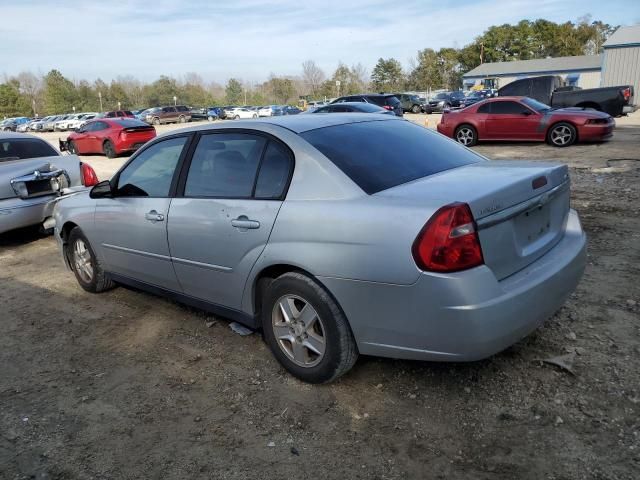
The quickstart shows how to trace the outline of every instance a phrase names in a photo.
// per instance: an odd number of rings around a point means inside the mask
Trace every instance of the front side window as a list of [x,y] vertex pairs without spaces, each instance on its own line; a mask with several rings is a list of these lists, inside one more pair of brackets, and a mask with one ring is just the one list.
[[168,197],[174,172],[188,137],[177,137],[156,143],[138,154],[125,168],[119,175],[116,193],[117,196]]
[[251,198],[258,167],[266,141],[264,137],[256,135],[240,133],[204,134],[200,139],[193,155],[186,182],[184,196],[192,197]]
[[519,103],[510,101],[499,101],[497,102],[492,102],[491,113],[501,115],[514,115],[521,114],[527,109]]

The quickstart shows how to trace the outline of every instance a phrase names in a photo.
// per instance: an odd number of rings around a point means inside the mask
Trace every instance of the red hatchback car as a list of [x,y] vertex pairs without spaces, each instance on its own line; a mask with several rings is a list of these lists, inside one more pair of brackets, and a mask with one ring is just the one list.
[[65,145],[61,141],[61,148],[77,154],[101,153],[109,158],[113,158],[120,154],[133,152],[150,140],[156,137],[155,128],[140,120],[127,118],[113,119],[102,118],[85,123],[83,127],[69,135]]
[[528,97],[497,97],[482,101],[463,109],[454,111],[445,111],[437,128],[438,132],[454,139],[466,146],[471,146],[482,140],[503,141],[545,141],[551,145],[559,147],[566,147],[578,141],[602,141],[611,137],[616,122],[607,113],[575,107],[559,109],[555,109]]

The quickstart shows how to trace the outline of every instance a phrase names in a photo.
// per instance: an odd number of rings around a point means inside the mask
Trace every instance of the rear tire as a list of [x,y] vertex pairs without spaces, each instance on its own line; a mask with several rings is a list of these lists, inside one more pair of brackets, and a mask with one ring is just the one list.
[[417,105],[413,105],[412,110],[411,108],[412,113],[416,114],[420,113],[420,107]]
[[103,152],[106,157],[111,159],[116,157],[117,153],[113,144],[110,140],[106,140],[103,145]]
[[212,116],[208,116],[208,121],[210,122],[212,122],[216,119]]
[[75,142],[71,141],[68,142],[68,147],[67,147],[70,154],[73,154],[78,155],[79,153],[76,146]]
[[85,290],[92,293],[99,293],[114,288],[115,284],[105,273],[92,248],[89,242],[79,227],[76,227],[71,230],[65,249],[65,254],[80,286]]
[[267,288],[263,297],[261,314],[264,337],[274,356],[288,372],[303,381],[316,384],[329,382],[339,377],[352,368],[358,357],[357,347],[346,318],[337,304],[324,288],[307,276],[296,272],[289,272],[275,279]]
[[468,124],[462,124],[455,129],[454,138],[458,142],[465,146],[469,147],[473,146],[477,144],[478,138],[477,130],[472,126]]
[[157,117],[153,119],[153,124],[156,125],[160,125],[160,123],[161,123],[159,118]]
[[179,118],[179,123],[184,123],[186,122],[186,118],[185,117],[181,115]]
[[238,116],[237,114],[234,118],[234,120],[239,120],[240,118],[239,114]]
[[547,136],[547,143],[553,146],[563,148],[571,145],[575,143],[577,139],[577,133],[576,129],[572,124],[565,122],[559,122],[551,127],[548,131]]

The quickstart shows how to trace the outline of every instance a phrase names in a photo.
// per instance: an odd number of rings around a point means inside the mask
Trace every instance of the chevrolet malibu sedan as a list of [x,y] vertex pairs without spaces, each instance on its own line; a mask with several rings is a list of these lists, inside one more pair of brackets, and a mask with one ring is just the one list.
[[70,134],[66,141],[60,141],[61,152],[65,150],[78,155],[97,153],[103,154],[109,158],[114,158],[123,153],[133,152],[156,136],[155,128],[140,120],[129,118],[116,119],[108,118],[101,118],[88,122],[76,131]]
[[552,108],[534,99],[526,97],[498,97],[485,100],[458,111],[445,111],[437,127],[437,131],[467,146],[473,146],[479,141],[545,141],[552,146],[567,147],[579,141],[584,142],[603,141],[612,137],[615,121],[609,114],[595,110],[575,107],[559,109]]
[[359,354],[419,360],[471,361],[491,356],[523,338],[559,309],[578,283],[585,265],[585,238],[577,214],[569,206],[569,179],[566,165],[488,160],[439,134],[391,115],[343,114],[289,116],[202,126],[164,134],[143,147],[108,181],[58,202],[55,213],[56,236],[66,261],[83,290],[99,293],[122,283],[195,306],[261,330],[274,356],[292,374],[310,383],[329,382],[351,369]]

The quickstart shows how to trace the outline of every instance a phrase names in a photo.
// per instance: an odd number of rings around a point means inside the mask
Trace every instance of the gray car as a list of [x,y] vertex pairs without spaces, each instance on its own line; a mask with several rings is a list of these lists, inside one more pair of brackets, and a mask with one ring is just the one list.
[[76,155],[61,156],[50,144],[39,138],[28,134],[1,132],[0,137],[0,234],[11,230],[39,224],[46,231],[53,227],[52,213],[54,204],[61,196],[96,184],[97,178],[92,168],[87,164],[83,164]]
[[311,383],[329,382],[351,369],[359,354],[420,360],[473,361],[499,352],[530,333],[559,308],[579,282],[585,266],[585,238],[577,214],[569,206],[569,179],[566,165],[488,160],[440,135],[392,115],[342,114],[287,116],[189,128],[158,137],[134,154],[112,179],[96,185],[90,194],[78,194],[58,202],[55,212],[56,238],[82,289],[99,293],[120,282],[198,307],[261,330],[274,355],[290,373]]

